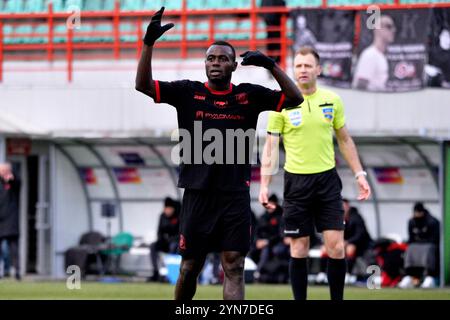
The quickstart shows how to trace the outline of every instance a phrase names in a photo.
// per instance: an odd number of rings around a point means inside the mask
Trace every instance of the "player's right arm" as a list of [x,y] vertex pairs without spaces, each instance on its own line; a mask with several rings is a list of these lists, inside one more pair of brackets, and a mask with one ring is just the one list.
[[152,64],[151,66],[154,42],[163,35],[167,31],[175,25],[171,23],[161,26],[161,20],[165,8],[163,6],[159,11],[154,14],[148,27],[143,41],[144,45],[141,57],[138,66],[135,85],[136,90],[143,93],[155,100],[157,91],[155,85],[152,75]]

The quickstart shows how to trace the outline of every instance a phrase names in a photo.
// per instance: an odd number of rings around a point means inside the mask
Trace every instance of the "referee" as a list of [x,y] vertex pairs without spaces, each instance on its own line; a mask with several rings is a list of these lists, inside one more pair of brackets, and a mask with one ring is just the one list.
[[[152,17],[144,39],[145,46],[138,67],[136,79],[136,89],[150,97],[157,103],[166,103],[176,107],[179,131],[188,132],[190,137],[194,139],[193,148],[184,149],[181,161],[178,187],[185,189],[180,218],[180,234],[179,249],[182,259],[175,295],[176,300],[191,300],[195,294],[198,276],[203,267],[208,252],[221,252],[221,262],[225,274],[223,295],[224,299],[244,299],[244,283],[243,279],[244,261],[250,246],[251,217],[249,188],[250,184],[251,160],[247,151],[253,150],[253,139],[245,139],[245,150],[235,151],[234,145],[228,146],[228,132],[249,132],[254,134],[259,113],[266,110],[278,111],[286,107],[295,107],[303,101],[301,94],[293,81],[269,58],[259,52],[248,52],[242,55],[243,59],[242,65],[253,65],[263,67],[270,71],[283,91],[271,90],[261,86],[247,83],[236,85],[231,84],[232,73],[237,69],[235,49],[228,42],[215,42],[207,50],[205,60],[207,83],[185,80],[168,82],[153,80],[151,62],[154,42],[165,32],[172,28],[174,24],[160,25],[164,7]],[[205,135],[215,133],[208,141],[214,139],[215,161],[211,162],[204,157],[205,153],[211,152],[211,145],[205,143]],[[200,145],[202,149],[197,152],[196,145]],[[240,157],[246,153],[245,161]]]
[[344,238],[344,213],[341,193],[342,184],[336,170],[333,137],[334,131],[341,152],[354,174],[359,191],[358,200],[367,200],[370,195],[370,188],[366,179],[366,174],[361,165],[355,145],[345,125],[344,107],[340,97],[334,92],[317,87],[317,77],[321,74],[320,57],[316,51],[308,47],[303,47],[298,50],[294,60],[294,71],[297,84],[304,98],[303,102],[296,108],[270,114],[268,124],[268,133],[263,155],[259,200],[264,206],[269,207],[268,195],[271,176],[278,165],[278,149],[280,137],[282,137],[286,154],[284,190],[284,200],[285,236],[290,238],[291,259],[289,269],[294,298],[298,300],[307,300],[307,260],[310,244],[310,237],[315,231],[322,232],[328,258],[327,274],[332,300],[342,300],[346,270]]

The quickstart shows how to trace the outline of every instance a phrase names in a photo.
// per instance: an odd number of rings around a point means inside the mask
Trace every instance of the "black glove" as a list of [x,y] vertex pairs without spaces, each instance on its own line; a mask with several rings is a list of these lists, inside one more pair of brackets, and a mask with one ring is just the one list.
[[153,46],[156,40],[162,36],[165,32],[174,27],[174,24],[172,23],[167,24],[163,26],[161,26],[161,21],[163,13],[166,7],[162,7],[160,10],[153,15],[150,23],[147,28],[147,30],[145,36],[143,40],[144,43],[149,46]]
[[275,61],[271,58],[266,56],[262,53],[259,51],[248,51],[240,55],[244,58],[241,64],[241,65],[245,66],[247,65],[251,65],[263,67],[269,70],[272,70],[275,65]]

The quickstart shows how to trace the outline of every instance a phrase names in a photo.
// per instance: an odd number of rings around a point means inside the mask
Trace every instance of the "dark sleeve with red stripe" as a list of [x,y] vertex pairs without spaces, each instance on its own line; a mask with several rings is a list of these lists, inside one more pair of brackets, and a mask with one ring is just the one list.
[[168,82],[164,81],[154,80],[156,95],[154,101],[157,103],[166,103],[178,107],[183,103],[184,99],[190,91],[189,89],[190,87],[188,80],[184,80]]
[[251,85],[249,92],[250,100],[253,106],[258,112],[267,111],[281,111],[285,107],[286,97],[281,91],[277,90],[272,90],[262,86],[256,85]]

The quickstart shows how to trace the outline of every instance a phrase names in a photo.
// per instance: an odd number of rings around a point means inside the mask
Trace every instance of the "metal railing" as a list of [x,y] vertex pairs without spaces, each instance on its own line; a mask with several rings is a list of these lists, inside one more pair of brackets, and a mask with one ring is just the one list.
[[[147,22],[154,11],[121,11],[120,2],[116,0],[113,11],[81,11],[82,23],[105,24],[111,27],[109,31],[94,31],[84,32],[67,26],[63,33],[54,31],[56,26],[67,25],[68,20],[73,17],[73,12],[54,12],[51,1],[48,5],[47,12],[40,13],[0,14],[0,83],[3,79],[4,61],[30,60],[49,61],[62,60],[66,61],[67,80],[71,83],[74,70],[73,66],[74,60],[89,59],[118,59],[132,57],[138,59],[142,51],[143,23]],[[166,21],[173,21],[179,26],[178,30],[170,30],[171,35],[178,35],[180,39],[157,42],[156,46],[163,49],[170,49],[170,53],[163,56],[174,56],[185,59],[191,56],[190,49],[206,48],[212,43],[219,32],[225,32],[216,28],[216,23],[225,19],[237,19],[250,22],[250,30],[239,29],[225,30],[231,34],[246,33],[249,37],[239,40],[235,39],[229,40],[236,47],[252,50],[263,48],[269,43],[278,43],[280,48],[279,52],[271,52],[267,54],[280,56],[280,66],[285,69],[290,46],[292,42],[289,35],[292,31],[288,26],[288,16],[291,8],[269,7],[261,8],[256,5],[256,0],[251,0],[250,8],[236,9],[209,9],[195,10],[187,8],[187,0],[182,0],[182,7],[178,10],[170,10],[165,13]],[[39,25],[46,26],[47,32],[43,33],[20,34],[20,38],[46,38],[42,43],[5,43],[6,34],[2,31],[5,26],[31,25]],[[395,0],[394,4],[381,4],[377,6],[381,9],[427,8],[434,7],[450,7],[449,3],[400,4],[399,0]],[[199,40],[190,40],[189,35],[198,34],[198,30],[188,30],[188,23],[194,20],[208,22],[205,39]],[[281,13],[281,22],[280,27],[260,27],[262,13]],[[323,0],[321,8],[333,8],[345,10],[365,10],[369,5],[343,6],[336,7],[327,5],[327,0]],[[78,36],[93,37],[108,37],[108,42],[103,40],[84,42],[73,41]],[[259,38],[258,34],[269,31],[275,31],[280,32],[280,37],[276,39]],[[130,22],[137,27],[132,31],[121,31],[121,22]],[[355,42],[359,35],[358,20],[356,17],[355,26]],[[134,36],[136,41],[123,41],[122,36]],[[18,36],[13,33],[7,36],[12,37]],[[97,51],[107,51],[101,54]]]

